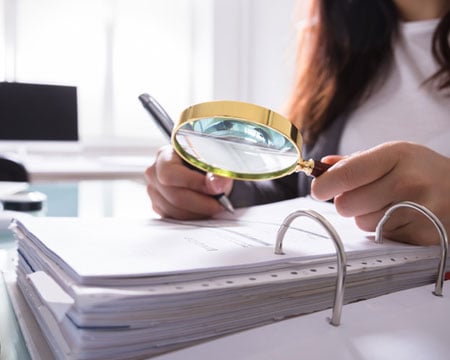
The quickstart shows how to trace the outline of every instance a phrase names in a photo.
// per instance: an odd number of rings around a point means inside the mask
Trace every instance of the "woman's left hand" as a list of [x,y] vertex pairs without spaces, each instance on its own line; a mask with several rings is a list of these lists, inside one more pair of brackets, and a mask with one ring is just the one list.
[[[403,201],[412,201],[425,206],[435,214],[444,225],[448,233],[450,233],[450,159],[422,146],[413,143],[403,142],[390,142],[347,157],[335,156],[329,156],[321,160],[327,163],[334,164],[329,170],[313,180],[311,193],[313,197],[319,200],[328,200],[333,199],[337,210],[341,215],[348,217],[355,217],[356,224],[362,229],[368,231],[374,231],[385,212],[391,205]],[[395,211],[383,227],[385,237],[395,240],[409,243],[426,245],[439,243],[439,236],[431,221],[415,210],[404,208],[400,208]]]

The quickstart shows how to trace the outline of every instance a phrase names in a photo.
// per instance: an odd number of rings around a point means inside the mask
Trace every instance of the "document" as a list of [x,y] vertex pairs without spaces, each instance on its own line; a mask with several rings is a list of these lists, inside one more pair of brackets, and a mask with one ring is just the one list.
[[335,248],[328,234],[317,222],[305,217],[296,219],[286,232],[283,247],[284,255],[274,254],[277,232],[286,216],[298,209],[313,209],[328,219],[340,235],[347,257],[347,271],[344,301],[350,303],[405,289],[432,283],[435,279],[441,249],[437,246],[419,247],[385,240],[382,244],[374,243],[373,234],[360,231],[352,220],[340,217],[331,204],[304,198],[237,210],[235,214],[224,214],[214,219],[202,221],[181,221],[157,219],[129,219],[35,218],[15,221],[12,228],[18,241],[17,283],[24,298],[40,326],[52,352],[59,358],[107,359],[142,359],[189,346],[221,336],[269,324],[305,314],[328,309],[333,305],[337,272]]
[[31,240],[20,244],[42,253],[61,267],[80,284],[97,284],[105,283],[121,285],[121,278],[128,283],[132,277],[136,283],[151,284],[159,281],[164,277],[163,282],[188,278],[202,277],[203,272],[237,273],[241,270],[278,268],[290,265],[295,262],[302,263],[325,257],[335,258],[335,249],[333,243],[322,227],[310,219],[300,218],[291,225],[284,241],[284,255],[275,255],[274,248],[278,229],[284,218],[295,209],[317,207],[339,231],[348,257],[357,256],[369,252],[374,255],[410,251],[429,252],[428,247],[423,249],[395,242],[385,241],[382,245],[373,243],[373,234],[361,231],[353,223],[352,219],[340,218],[330,204],[319,203],[311,199],[297,199],[271,205],[239,210],[233,215],[224,214],[217,219],[188,222],[158,219],[125,219],[105,218],[101,219],[57,218],[37,218],[27,219],[26,223],[17,222],[16,228],[18,233],[23,233]]

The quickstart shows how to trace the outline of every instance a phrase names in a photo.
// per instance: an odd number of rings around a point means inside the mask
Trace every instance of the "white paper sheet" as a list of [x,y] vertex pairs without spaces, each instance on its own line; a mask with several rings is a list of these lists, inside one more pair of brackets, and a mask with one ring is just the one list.
[[303,208],[316,208],[334,224],[341,235],[348,256],[353,252],[392,253],[412,249],[416,251],[416,247],[393,242],[386,242],[382,245],[373,243],[372,234],[361,232],[351,220],[338,217],[331,204],[320,203],[307,198],[289,201],[237,211],[235,215],[207,221],[193,222],[168,221],[155,219],[142,220],[108,218],[100,219],[58,218],[37,218],[27,219],[24,223],[27,230],[41,241],[47,253],[73,273],[81,283],[90,283],[91,278],[98,282],[103,277],[127,278],[131,277],[156,276],[218,270],[232,270],[239,268],[259,267],[271,264],[289,263],[310,260],[318,257],[335,256],[335,250],[331,240],[320,226],[310,219],[302,218],[294,222],[286,234],[283,247],[285,255],[274,255],[274,247],[277,231],[284,217],[291,212]]

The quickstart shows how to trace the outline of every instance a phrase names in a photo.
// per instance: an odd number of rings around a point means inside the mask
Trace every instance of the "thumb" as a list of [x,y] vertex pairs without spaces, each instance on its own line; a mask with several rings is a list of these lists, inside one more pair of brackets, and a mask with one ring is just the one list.
[[228,194],[231,190],[233,184],[233,180],[232,179],[219,176],[212,173],[207,173],[206,176],[206,187],[208,192],[213,195],[218,194]]

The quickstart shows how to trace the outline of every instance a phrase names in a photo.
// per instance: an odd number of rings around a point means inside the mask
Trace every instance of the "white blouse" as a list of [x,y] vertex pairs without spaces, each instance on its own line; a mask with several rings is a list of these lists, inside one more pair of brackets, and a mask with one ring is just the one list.
[[447,90],[446,95],[429,86],[423,86],[422,83],[437,70],[438,66],[431,55],[431,46],[433,33],[439,20],[422,21],[402,23],[400,27],[400,35],[394,50],[394,57],[392,67],[385,83],[375,92],[356,110],[350,116],[343,131],[338,152],[343,155],[366,149],[387,141],[396,140],[404,140],[419,143],[435,150],[443,155],[450,156],[450,91]]

